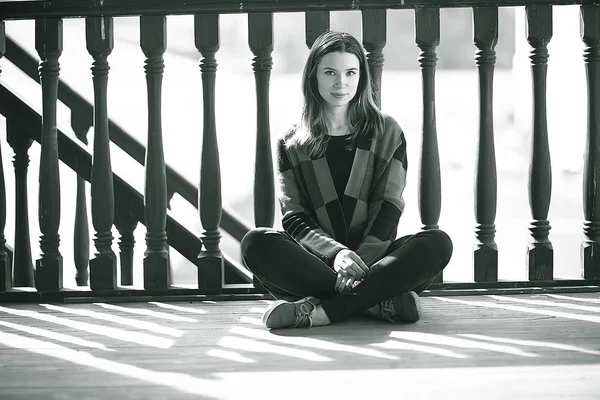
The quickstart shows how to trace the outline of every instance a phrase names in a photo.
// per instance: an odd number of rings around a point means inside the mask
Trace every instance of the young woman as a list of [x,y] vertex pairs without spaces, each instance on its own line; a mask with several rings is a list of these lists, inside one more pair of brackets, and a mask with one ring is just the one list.
[[416,322],[422,314],[418,296],[446,266],[452,254],[452,241],[442,230],[429,230],[396,239],[398,223],[404,209],[403,193],[407,166],[405,137],[398,123],[392,117],[383,115],[374,103],[368,66],[363,48],[352,35],[335,31],[327,31],[314,41],[304,69],[302,84],[304,103],[301,119],[278,143],[278,171],[283,232],[265,228],[254,229],[242,239],[242,251],[245,265],[278,300],[271,304],[263,315],[263,323],[269,328],[286,328],[328,325],[356,314],[366,313],[390,321]]

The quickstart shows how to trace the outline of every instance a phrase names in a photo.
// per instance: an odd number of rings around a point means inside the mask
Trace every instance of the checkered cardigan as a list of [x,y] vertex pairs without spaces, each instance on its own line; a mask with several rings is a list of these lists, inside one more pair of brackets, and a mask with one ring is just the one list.
[[331,266],[336,255],[340,250],[348,248],[354,251],[370,266],[383,257],[392,241],[396,239],[398,222],[404,208],[403,192],[405,185],[407,167],[406,142],[402,129],[392,117],[385,116],[383,136],[371,140],[359,136],[356,141],[356,151],[349,179],[342,200],[338,198],[326,158],[312,159],[298,144],[286,145],[285,140],[293,133],[292,129],[279,141],[277,155],[278,159],[279,201],[283,216],[282,221],[284,230],[305,248]]

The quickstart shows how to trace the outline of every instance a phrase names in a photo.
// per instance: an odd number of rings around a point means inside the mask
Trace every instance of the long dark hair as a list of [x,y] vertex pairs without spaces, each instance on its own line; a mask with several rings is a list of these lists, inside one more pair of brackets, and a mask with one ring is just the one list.
[[354,54],[359,61],[360,75],[356,94],[349,104],[348,119],[351,136],[349,142],[354,143],[356,137],[360,135],[369,139],[382,135],[384,122],[383,117],[373,98],[370,73],[364,49],[355,37],[345,32],[329,30],[319,36],[312,46],[304,68],[302,82],[303,104],[301,119],[294,132],[288,138],[285,144],[290,145],[296,143],[304,148],[307,154],[313,158],[318,158],[324,155],[329,138],[324,106],[325,101],[318,92],[317,68],[322,58],[327,54],[334,52],[344,52]]

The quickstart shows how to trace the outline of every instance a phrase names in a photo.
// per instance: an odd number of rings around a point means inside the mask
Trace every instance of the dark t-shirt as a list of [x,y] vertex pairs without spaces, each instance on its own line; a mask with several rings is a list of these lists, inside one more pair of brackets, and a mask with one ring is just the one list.
[[330,170],[336,191],[340,200],[341,200],[350,175],[355,153],[355,148],[353,145],[352,150],[347,150],[348,138],[352,135],[345,135],[343,136],[330,136],[325,156]]

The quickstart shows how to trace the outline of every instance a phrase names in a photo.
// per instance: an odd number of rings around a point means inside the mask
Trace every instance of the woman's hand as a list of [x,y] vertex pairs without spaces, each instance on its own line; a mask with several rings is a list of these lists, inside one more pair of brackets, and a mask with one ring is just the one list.
[[354,278],[354,280],[362,280],[370,270],[360,257],[353,250],[345,249],[337,253],[333,265],[334,269],[338,274],[347,279],[350,278]]
[[338,292],[342,292],[347,286],[349,289],[353,289],[362,281],[360,280],[356,280],[355,278],[351,277],[345,277],[339,273],[338,274],[336,280],[335,287],[335,291]]

